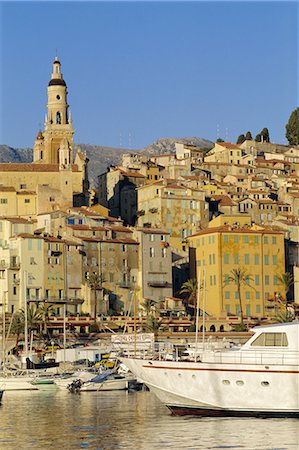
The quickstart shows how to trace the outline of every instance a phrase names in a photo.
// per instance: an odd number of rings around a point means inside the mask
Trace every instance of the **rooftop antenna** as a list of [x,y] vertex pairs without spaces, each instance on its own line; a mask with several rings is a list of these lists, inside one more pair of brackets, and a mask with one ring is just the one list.
[[228,142],[228,129],[227,127],[225,132],[226,142]]
[[219,124],[217,124],[216,131],[216,139],[219,139],[220,137],[220,129]]

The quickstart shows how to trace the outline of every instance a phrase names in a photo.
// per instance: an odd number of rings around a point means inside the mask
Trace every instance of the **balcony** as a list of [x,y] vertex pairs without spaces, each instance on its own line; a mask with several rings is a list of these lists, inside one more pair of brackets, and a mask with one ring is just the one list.
[[150,281],[147,282],[149,283],[147,283],[149,287],[166,288],[171,288],[172,286],[172,284],[166,281],[154,280]]
[[134,285],[132,282],[128,281],[123,281],[116,284],[121,288],[126,289],[133,289]]

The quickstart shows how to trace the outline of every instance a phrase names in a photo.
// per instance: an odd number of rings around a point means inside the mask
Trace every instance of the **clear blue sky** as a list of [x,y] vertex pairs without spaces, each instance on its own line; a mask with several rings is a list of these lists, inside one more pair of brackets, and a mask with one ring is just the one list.
[[254,136],[264,127],[268,127],[272,142],[285,143],[285,126],[290,114],[298,105],[298,2],[199,2],[99,2],[0,2],[1,53],[0,80],[1,95],[0,143],[16,147],[32,147],[40,123],[43,129],[47,98],[47,87],[56,50],[62,65],[62,73],[67,83],[75,133],[74,142],[120,147],[141,148],[159,138],[195,136],[216,140],[218,131],[219,137],[235,142],[238,135],[250,130]]

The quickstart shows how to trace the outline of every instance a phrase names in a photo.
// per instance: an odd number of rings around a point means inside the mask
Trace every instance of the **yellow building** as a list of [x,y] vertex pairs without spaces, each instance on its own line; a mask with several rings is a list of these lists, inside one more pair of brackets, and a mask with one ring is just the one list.
[[196,270],[197,278],[205,279],[206,287],[206,309],[207,313],[217,317],[228,315],[240,315],[240,306],[236,284],[228,283],[228,277],[233,269],[245,269],[250,276],[251,280],[248,285],[241,287],[242,309],[245,316],[253,318],[260,318],[273,315],[269,300],[279,293],[283,295],[283,286],[278,284],[278,276],[285,272],[284,233],[270,228],[264,228],[251,225],[250,216],[226,216],[222,215],[211,222],[209,228],[196,234],[189,238],[191,259],[190,263],[193,268],[193,278]]
[[154,183],[142,186],[137,189],[138,195],[138,227],[148,226],[165,229],[170,233],[170,245],[179,250],[186,250],[186,238],[191,235],[201,226],[206,226],[208,222],[208,210],[206,206],[204,193],[198,189],[189,188],[184,185],[169,180],[167,181],[158,181]]
[[204,159],[205,162],[216,162],[230,164],[234,164],[238,165],[242,164],[242,149],[238,145],[228,142],[216,142],[214,147],[209,152]]
[[33,163],[0,163],[0,178],[1,182],[0,203],[0,216],[18,216],[32,217],[38,214],[54,210],[60,207],[69,207],[88,203],[88,184],[86,167],[88,159],[78,150],[75,161],[73,164],[73,132],[71,116],[68,111],[67,96],[67,87],[60,70],[60,63],[56,56],[53,66],[53,70],[48,87],[48,94],[47,113],[44,132],[39,131],[34,146]]

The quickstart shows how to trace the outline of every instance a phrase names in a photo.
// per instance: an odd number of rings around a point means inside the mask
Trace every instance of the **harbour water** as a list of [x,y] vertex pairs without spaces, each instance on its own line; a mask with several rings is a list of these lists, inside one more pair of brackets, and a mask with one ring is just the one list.
[[293,419],[222,418],[178,417],[172,415],[150,392],[144,391],[129,393],[123,391],[98,393],[94,392],[75,394],[53,388],[39,391],[25,392],[5,392],[0,410],[0,450],[38,449],[67,450],[84,448],[98,450],[130,449],[135,450],[151,450],[169,448],[173,450],[186,449],[194,450],[198,449],[295,450],[299,449],[299,420]]

